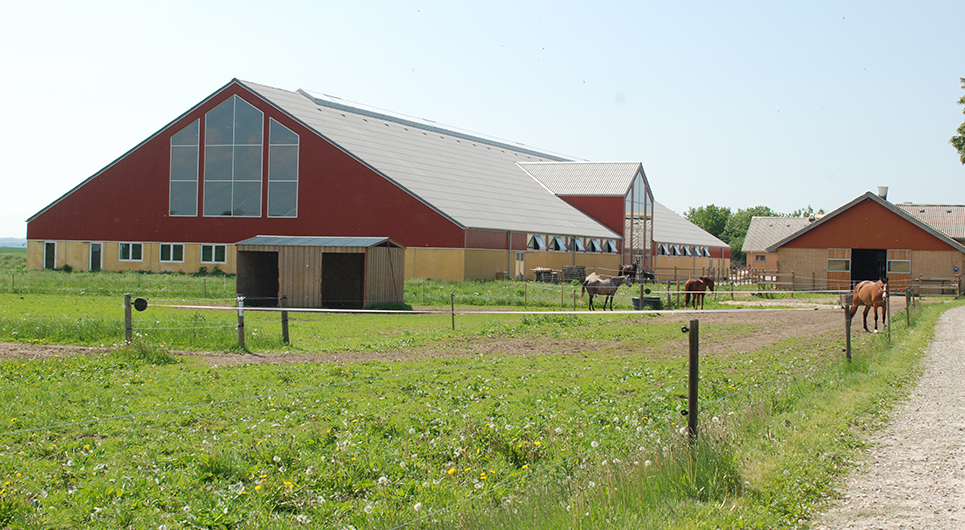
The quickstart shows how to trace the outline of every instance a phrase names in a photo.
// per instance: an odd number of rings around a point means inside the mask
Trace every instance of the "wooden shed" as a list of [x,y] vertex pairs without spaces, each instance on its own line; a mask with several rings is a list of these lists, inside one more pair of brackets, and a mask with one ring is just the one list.
[[404,299],[405,248],[387,237],[312,237],[256,236],[237,243],[237,293],[246,298],[246,305],[274,306],[278,304],[278,299],[284,296],[288,307],[347,309],[360,309],[383,304],[402,304]]

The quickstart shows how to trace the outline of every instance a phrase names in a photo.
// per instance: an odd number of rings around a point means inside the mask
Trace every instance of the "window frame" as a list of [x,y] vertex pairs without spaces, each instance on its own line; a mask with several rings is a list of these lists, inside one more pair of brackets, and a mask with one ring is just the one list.
[[[205,264],[222,264],[227,263],[227,244],[201,244],[201,256],[200,263]],[[217,251],[219,248],[223,250],[223,256],[221,261],[218,261]],[[210,249],[210,258],[206,260],[205,257],[205,253],[206,249]]]
[[[137,242],[118,242],[118,262],[143,262],[143,243]],[[125,257],[125,247],[127,250],[127,257]]]
[[[238,95],[233,95],[205,113],[203,183],[204,181],[204,197],[202,201],[202,217],[217,217],[260,218],[264,216],[263,194],[265,183],[264,160],[265,162],[264,112]],[[239,125],[239,101],[258,114],[258,127],[251,127],[252,131],[259,131],[258,143],[244,143],[244,139],[239,139],[239,131],[243,133],[246,129]],[[250,194],[250,200],[257,205],[257,211],[249,214],[235,214],[238,205],[236,201],[236,191],[254,186],[257,183],[258,192]],[[216,143],[222,132],[216,119],[220,117],[221,108],[231,101],[231,138],[229,143]],[[229,209],[217,213],[208,211],[210,200],[217,195],[216,189],[227,189],[230,195],[228,199]],[[257,151],[257,178],[247,178],[242,162],[255,162],[252,155]],[[225,174],[225,168],[219,165],[218,158],[229,163],[227,178]],[[242,115],[250,110],[241,106]],[[217,204],[210,204],[213,210]],[[230,147],[230,157],[226,155]],[[214,123],[209,123],[214,116]],[[240,125],[246,125],[242,120]],[[229,140],[221,138],[222,142]]]
[[[159,261],[163,263],[184,263],[184,243],[161,243],[159,246]],[[180,260],[176,256],[176,249],[180,249]],[[168,257],[165,259],[165,246],[168,250]]]
[[[279,122],[273,118],[269,117],[268,165],[267,184],[267,203],[265,208],[267,217],[272,218],[298,218],[298,202],[299,196],[298,189],[300,165],[300,136],[294,131]],[[273,178],[272,173],[272,163],[273,147],[294,147],[295,156],[294,163],[294,178],[289,179],[283,178]],[[271,185],[274,184],[294,184],[294,209],[292,214],[280,215],[272,213],[272,202],[273,188],[279,188]],[[274,143],[273,133],[275,126],[280,127],[291,134],[295,139],[295,143]]]

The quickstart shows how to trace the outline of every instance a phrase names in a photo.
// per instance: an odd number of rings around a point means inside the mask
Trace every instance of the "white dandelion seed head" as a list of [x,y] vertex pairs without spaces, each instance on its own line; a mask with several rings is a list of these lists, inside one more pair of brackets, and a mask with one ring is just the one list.
[[413,510],[418,512],[419,511],[420,511],[422,507],[422,503],[421,502],[417,502],[413,507]]
[[645,460],[644,462],[644,466],[647,467],[651,466],[652,465],[652,461],[650,460]]
[[372,514],[374,510],[374,507],[371,505],[369,504],[365,506],[364,511],[367,514]]
[[595,440],[591,442],[591,447],[593,448],[597,448],[599,445],[599,443]]

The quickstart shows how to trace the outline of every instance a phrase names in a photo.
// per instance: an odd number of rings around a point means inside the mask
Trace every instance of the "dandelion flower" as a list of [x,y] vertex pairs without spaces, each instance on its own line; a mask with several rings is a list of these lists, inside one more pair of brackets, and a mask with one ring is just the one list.
[[447,472],[448,475],[452,475],[456,473],[456,469],[454,468],[450,468]]

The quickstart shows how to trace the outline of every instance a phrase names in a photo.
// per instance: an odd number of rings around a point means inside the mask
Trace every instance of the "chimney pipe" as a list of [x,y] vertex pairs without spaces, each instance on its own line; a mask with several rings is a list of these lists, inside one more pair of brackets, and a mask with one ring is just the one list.
[[887,200],[888,188],[888,186],[878,186],[877,188],[878,192],[877,193],[880,199]]

